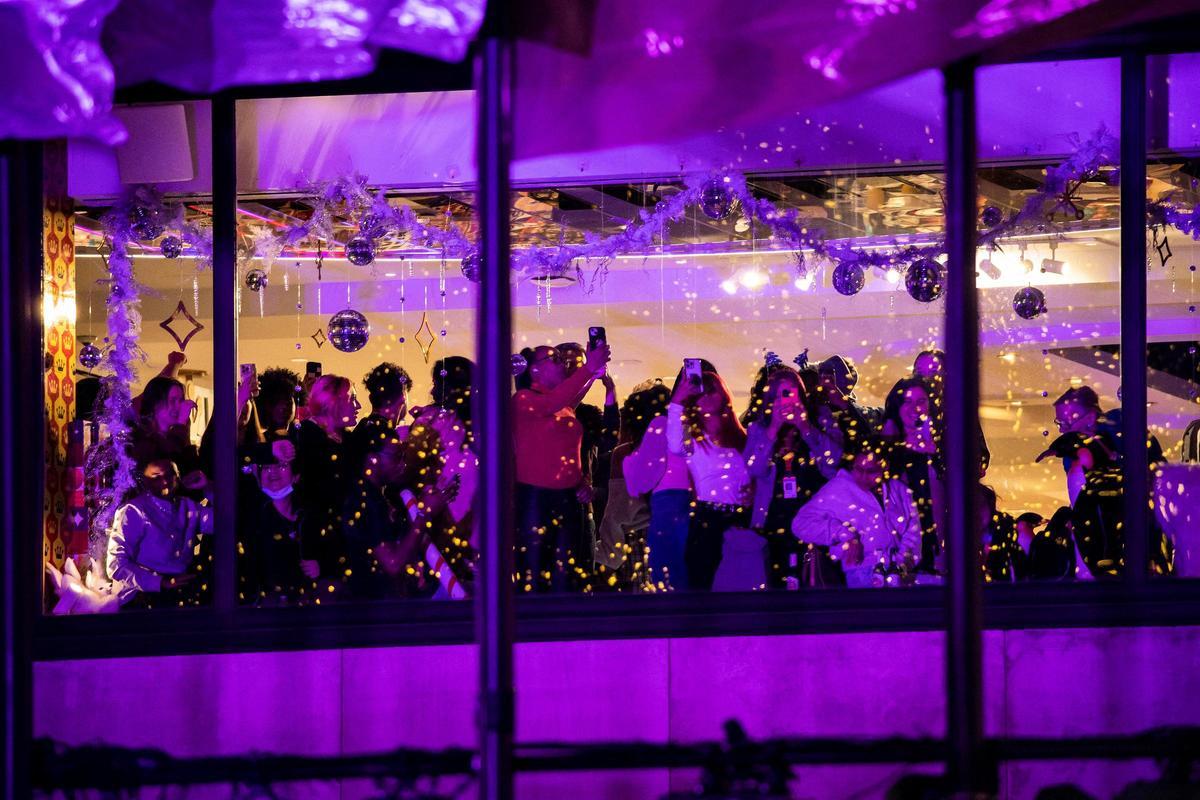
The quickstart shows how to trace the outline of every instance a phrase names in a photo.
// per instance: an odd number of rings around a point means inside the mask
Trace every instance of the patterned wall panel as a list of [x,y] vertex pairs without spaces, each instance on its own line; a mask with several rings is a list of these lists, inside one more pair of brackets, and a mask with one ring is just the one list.
[[43,313],[45,328],[46,368],[44,391],[47,437],[43,545],[44,558],[61,567],[67,555],[87,551],[86,521],[72,518],[68,511],[74,495],[82,491],[80,470],[68,468],[68,427],[74,418],[76,406],[75,261],[73,202],[67,195],[67,169],[65,144],[57,143],[45,147],[45,184],[43,218]]

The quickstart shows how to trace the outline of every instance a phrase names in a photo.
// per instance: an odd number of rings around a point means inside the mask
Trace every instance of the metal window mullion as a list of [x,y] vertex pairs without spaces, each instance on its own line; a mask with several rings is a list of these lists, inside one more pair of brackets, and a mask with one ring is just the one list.
[[477,585],[476,626],[480,655],[478,726],[480,747],[479,797],[485,800],[506,800],[514,795],[513,752],[515,705],[513,682],[513,649],[515,622],[512,574],[513,510],[513,444],[510,415],[512,328],[509,211],[510,207],[511,111],[514,58],[514,44],[503,29],[503,14],[491,8],[486,33],[480,42],[475,77],[477,99],[476,140],[482,272],[477,307],[476,341],[479,370],[474,399],[474,437],[482,467],[478,517],[481,565]]
[[1147,371],[1146,334],[1147,328],[1146,211],[1147,95],[1146,86],[1147,66],[1145,53],[1130,53],[1121,57],[1120,204],[1120,342],[1122,433],[1124,461],[1123,523],[1126,561],[1125,578],[1131,584],[1143,584],[1148,573],[1149,533],[1149,476],[1148,453],[1145,443],[1148,430],[1146,375]]
[[3,486],[2,531],[2,598],[5,686],[3,705],[5,752],[2,786],[5,797],[29,797],[33,717],[33,679],[32,656],[33,629],[41,613],[42,542],[45,446],[43,365],[44,337],[41,314],[43,262],[43,149],[41,143],[0,143],[0,272],[0,370],[6,378],[0,384],[0,436],[6,445],[0,453],[0,480]]
[[232,612],[237,605],[236,545],[237,505],[237,440],[236,375],[238,322],[235,305],[237,277],[237,227],[236,102],[229,94],[218,94],[212,100],[213,245],[212,296],[214,403],[211,424],[214,428],[213,450],[215,543],[214,550],[214,606],[220,612]]
[[982,595],[976,534],[977,520],[979,457],[978,425],[979,321],[975,273],[976,227],[976,138],[975,65],[960,61],[945,68],[947,213],[946,220],[947,264],[945,334],[946,366],[946,495],[948,499],[946,542],[949,576],[945,599],[947,610],[947,770],[953,791],[970,793],[985,789],[994,779],[984,761],[982,694]]

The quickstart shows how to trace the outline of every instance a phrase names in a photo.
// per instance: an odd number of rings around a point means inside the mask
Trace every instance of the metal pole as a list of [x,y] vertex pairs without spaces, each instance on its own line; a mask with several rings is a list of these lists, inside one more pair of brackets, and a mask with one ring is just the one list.
[[978,501],[979,448],[978,383],[979,378],[978,313],[975,271],[976,235],[976,134],[975,75],[973,63],[958,62],[944,69],[947,152],[947,209],[946,230],[948,258],[946,288],[946,495],[948,499],[946,548],[949,568],[947,600],[947,701],[948,773],[952,790],[966,796],[981,791],[993,782],[983,761],[981,593],[976,509]]
[[1144,582],[1148,574],[1149,486],[1148,452],[1145,444],[1148,430],[1146,377],[1147,373],[1146,333],[1147,325],[1146,240],[1146,159],[1147,67],[1145,54],[1124,54],[1121,59],[1120,204],[1120,312],[1121,326],[1120,343],[1122,429],[1121,433],[1124,462],[1123,516],[1125,536],[1126,580],[1135,585]]
[[3,797],[29,797],[29,772],[32,735],[32,628],[40,607],[42,504],[44,471],[43,342],[40,303],[42,272],[43,150],[39,144],[11,143],[0,149],[0,375],[0,442],[0,484],[4,493],[0,507],[2,534],[0,593],[3,616],[5,690],[3,701],[5,750]]
[[477,584],[476,626],[480,652],[479,734],[480,738],[480,799],[505,800],[513,796],[513,739],[514,731],[513,646],[515,630],[512,545],[514,524],[512,463],[513,451],[510,410],[512,336],[509,211],[510,207],[511,101],[515,47],[502,28],[505,15],[501,4],[492,4],[476,60],[475,85],[477,96],[476,143],[482,274],[478,292],[477,329],[478,386],[474,394],[474,440],[479,452],[483,476],[478,514],[481,563]]
[[214,605],[220,611],[231,612],[237,604],[236,548],[237,502],[237,420],[239,409],[235,408],[238,325],[235,306],[237,276],[236,163],[236,102],[229,94],[219,94],[212,99],[213,247],[213,349],[214,405],[211,423],[214,427],[214,516],[216,532],[214,554]]

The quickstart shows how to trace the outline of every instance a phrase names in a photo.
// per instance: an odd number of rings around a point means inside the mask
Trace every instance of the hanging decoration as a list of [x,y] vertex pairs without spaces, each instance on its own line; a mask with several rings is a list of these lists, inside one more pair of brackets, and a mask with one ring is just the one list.
[[136,240],[149,241],[154,240],[161,236],[165,228],[162,218],[161,210],[157,204],[134,205],[129,213],[130,225],[130,230]]
[[345,248],[345,254],[348,261],[357,266],[369,266],[375,259],[375,245],[367,235],[359,234],[347,241]]
[[429,322],[427,312],[423,311],[420,324],[417,330],[413,335],[413,339],[417,344],[422,354],[425,363],[429,364],[431,351],[436,339],[434,335],[432,327]]
[[837,292],[845,296],[852,296],[858,293],[865,285],[865,274],[863,268],[855,261],[842,261],[835,267],[832,278],[832,284]]
[[182,253],[183,247],[183,241],[177,236],[170,235],[163,237],[159,244],[160,252],[164,258],[173,260],[179,258]]
[[89,370],[94,369],[99,366],[103,358],[103,352],[91,340],[83,343],[77,355],[77,359],[80,365]]
[[477,249],[473,249],[461,259],[460,266],[463,276],[473,283],[479,283],[481,276],[481,255]]
[[310,337],[314,342],[319,350],[321,349],[327,340],[324,330],[322,328],[318,328]]
[[253,268],[246,273],[244,281],[246,288],[254,292],[259,292],[267,286],[269,282],[269,278],[267,274],[264,270],[257,268]]
[[329,321],[327,326],[328,334],[328,339],[337,350],[347,353],[356,352],[366,345],[370,336],[370,327],[367,319],[361,312],[348,308],[336,313]]
[[511,356],[511,363],[512,375],[515,377],[521,375],[528,367],[528,361],[524,356],[518,353]]
[[1021,319],[1032,320],[1046,312],[1044,292],[1035,287],[1029,286],[1021,289],[1015,294],[1012,303],[1013,310]]
[[722,220],[729,216],[732,210],[734,198],[731,191],[722,179],[714,177],[705,182],[700,192],[700,207],[702,212],[712,220]]
[[[690,208],[697,208],[711,219],[726,219],[737,205],[750,225],[793,253],[800,277],[810,273],[807,250],[816,263],[836,263],[844,274],[854,270],[839,265],[853,262],[865,277],[865,270],[913,274],[915,280],[933,275],[927,262],[946,254],[943,235],[927,244],[914,244],[897,236],[889,246],[864,249],[849,241],[829,241],[793,208],[778,208],[771,200],[755,196],[741,173],[727,171],[689,176],[680,190],[664,197],[651,208],[643,208],[614,234],[583,233],[583,241],[530,246],[513,252],[512,270],[525,278],[550,279],[569,275],[589,292],[606,278],[612,261],[617,255],[643,253],[666,246],[671,223],[685,221]],[[365,178],[357,175],[302,187],[313,214],[290,227],[262,232],[255,240],[256,253],[268,263],[280,253],[307,240],[333,239],[336,220],[351,218],[360,232],[347,243],[347,257],[369,265],[388,237],[459,260],[464,277],[477,282],[481,264],[473,242],[459,226],[422,223],[410,206],[392,206],[383,191],[369,187]],[[1007,214],[999,206],[987,205],[980,212],[979,246],[997,248],[1005,238],[1032,233],[1054,233],[1086,215],[1077,202],[1081,185],[1100,180],[1111,183],[1117,180],[1117,139],[1103,127],[1087,140],[1073,139],[1074,153],[1060,164],[1047,168],[1044,186],[1028,196],[1020,208]],[[1176,207],[1168,197],[1148,205],[1148,224],[1170,225],[1200,240],[1200,210]],[[941,292],[939,279],[916,293],[936,298]],[[1170,257],[1165,247],[1159,257]]]
[[[175,310],[170,316],[159,323],[160,327],[167,331],[174,339],[180,352],[184,352],[191,339],[205,327],[187,309],[183,302],[179,301]],[[181,319],[190,324],[190,328],[183,331],[182,334],[174,329]]]
[[943,271],[941,265],[932,259],[926,258],[912,263],[905,275],[905,286],[909,295],[918,302],[927,303],[934,301],[940,296],[943,290]]

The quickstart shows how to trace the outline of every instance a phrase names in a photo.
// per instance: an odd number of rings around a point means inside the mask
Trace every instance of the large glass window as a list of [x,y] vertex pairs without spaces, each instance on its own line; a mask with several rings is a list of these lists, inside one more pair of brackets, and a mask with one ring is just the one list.
[[208,105],[150,106],[121,110],[131,138],[122,151],[97,151],[79,143],[47,146],[44,221],[43,318],[45,331],[47,454],[44,523],[45,612],[67,615],[206,605],[212,603],[214,543],[212,441],[207,434],[214,407],[210,204],[205,150],[197,157],[191,147],[208,136]]
[[[982,435],[990,457],[982,483],[984,511],[981,516],[986,579],[993,582],[1058,581],[1105,579],[1121,575],[1124,560],[1116,537],[1086,536],[1095,516],[1115,531],[1121,524],[1119,477],[1113,477],[1119,440],[1119,365],[1114,355],[1120,340],[1119,95],[1120,62],[1111,59],[987,67],[979,71],[980,235],[977,271],[981,314],[980,353]],[[1080,447],[1112,455],[1097,467],[1087,493]],[[1104,493],[1103,509],[1091,501]]]
[[1149,157],[1147,188],[1148,215],[1146,388],[1151,460],[1151,488],[1154,512],[1151,528],[1151,564],[1169,564],[1169,574],[1184,578],[1200,577],[1200,549],[1194,537],[1200,529],[1200,486],[1195,475],[1200,456],[1200,311],[1200,278],[1196,275],[1200,252],[1197,246],[1194,208],[1200,198],[1197,153],[1200,148],[1200,97],[1192,87],[1200,73],[1200,59],[1193,53],[1149,58],[1148,66]]
[[[480,476],[470,427],[476,295],[470,267],[476,228],[472,194],[461,191],[472,121],[469,93],[301,98],[238,103],[239,127],[254,146],[254,159],[246,158],[237,212],[240,244],[237,293],[240,379],[249,402],[239,438],[239,602],[251,606],[310,605],[372,600],[462,599],[471,595],[474,574],[473,503]],[[417,134],[435,121],[460,135],[432,140]],[[390,147],[396,129],[409,125],[409,143]],[[418,125],[407,117],[416,104],[429,112]],[[397,191],[413,184],[430,189]],[[322,125],[298,125],[316,118]]]
[[944,279],[944,177],[940,166],[923,166],[941,159],[940,82],[935,74],[924,74],[858,99],[757,127],[724,130],[703,142],[704,151],[730,153],[703,169],[662,178],[563,184],[520,194],[517,200],[516,311],[517,582],[525,593],[780,590],[832,586],[877,587],[939,582],[942,569],[941,341]]

